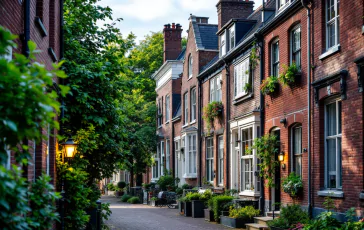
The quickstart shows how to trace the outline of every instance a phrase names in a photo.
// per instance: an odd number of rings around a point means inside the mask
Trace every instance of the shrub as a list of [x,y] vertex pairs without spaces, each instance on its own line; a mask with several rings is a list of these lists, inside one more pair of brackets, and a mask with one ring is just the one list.
[[200,200],[205,201],[207,202],[212,196],[213,195],[211,190],[209,189],[205,190],[201,195],[200,193]]
[[202,196],[198,193],[190,192],[188,192],[184,198],[185,203],[186,202],[189,202],[193,200],[200,200],[200,196]]
[[336,219],[334,218],[334,214],[331,212],[321,212],[316,219],[309,224],[305,225],[305,230],[311,230],[330,229],[338,229],[341,227],[341,223]]
[[182,189],[190,189],[190,185],[186,184],[183,184],[182,187]]
[[303,185],[302,180],[300,176],[295,174],[295,172],[291,172],[288,177],[284,178],[283,179],[282,184],[283,190],[284,192],[289,194],[292,197],[296,197],[303,189]]
[[281,208],[280,217],[270,222],[269,221],[269,226],[282,228],[286,229],[288,228],[292,228],[296,227],[297,224],[305,224],[309,222],[309,216],[307,212],[301,209],[302,208],[298,205],[288,205],[286,206]]
[[216,196],[212,198],[213,200],[213,206],[214,218],[217,223],[219,220],[220,214],[222,210],[223,205],[233,200],[233,197],[231,196],[222,195],[220,196]]
[[168,187],[174,187],[175,181],[175,180],[172,175],[165,175],[160,177],[157,183],[160,187],[160,188],[162,191],[166,191]]
[[109,183],[107,186],[108,190],[111,191],[115,191],[116,190],[114,185],[112,184],[114,183]]
[[132,197],[127,200],[127,202],[131,204],[133,204],[140,203],[140,199],[137,197]]
[[272,76],[268,77],[264,80],[263,81],[260,87],[262,93],[265,95],[269,94],[274,93],[278,86],[278,78],[275,76]]
[[121,197],[121,201],[123,202],[127,202],[132,196],[125,194]]
[[252,206],[247,206],[240,208],[235,208],[231,206],[230,205],[229,213],[229,217],[234,218],[244,219],[249,220],[253,218],[254,217],[259,216],[260,212],[260,210],[258,209],[256,209]]
[[283,72],[281,73],[279,77],[279,81],[284,85],[286,86],[291,84],[295,82],[295,77],[299,70],[295,62],[294,62],[289,66],[288,66],[284,64],[282,66],[283,68]]
[[122,181],[119,181],[117,185],[118,188],[120,189],[124,189],[126,186],[126,182]]
[[175,192],[176,192],[177,195],[179,195],[183,194],[183,189],[181,188],[176,188]]
[[151,201],[157,201],[159,199],[157,197],[153,197],[152,196]]

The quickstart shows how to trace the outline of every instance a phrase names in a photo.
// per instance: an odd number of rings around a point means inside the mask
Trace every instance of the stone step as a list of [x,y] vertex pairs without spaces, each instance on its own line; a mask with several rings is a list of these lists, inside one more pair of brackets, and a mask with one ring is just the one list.
[[[266,213],[266,216],[271,217],[273,217],[273,211],[270,211]],[[279,217],[280,215],[280,211],[274,211],[274,217]]]
[[254,223],[249,223],[251,224],[246,224],[246,230],[268,230],[269,228],[268,226],[260,224]]
[[266,216],[268,217],[255,217],[254,219],[255,223],[263,225],[268,226],[267,222],[270,221],[274,220],[273,219],[273,217],[272,217]]

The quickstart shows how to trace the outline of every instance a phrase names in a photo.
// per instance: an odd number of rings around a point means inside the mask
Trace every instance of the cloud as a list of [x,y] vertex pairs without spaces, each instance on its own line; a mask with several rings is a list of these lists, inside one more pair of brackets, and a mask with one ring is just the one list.
[[211,8],[216,9],[215,7],[217,2],[219,1],[215,0],[213,1],[209,0],[181,0],[177,1],[181,6],[181,7],[187,10],[191,10],[195,12],[202,10],[211,9]]

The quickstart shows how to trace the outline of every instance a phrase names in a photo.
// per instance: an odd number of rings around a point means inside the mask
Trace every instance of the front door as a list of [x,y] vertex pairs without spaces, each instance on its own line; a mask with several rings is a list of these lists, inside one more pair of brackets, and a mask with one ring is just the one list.
[[[280,209],[281,195],[281,182],[280,165],[277,165],[275,169],[274,179],[274,183],[275,185],[272,189],[272,210],[278,210]],[[278,163],[279,161],[279,159],[278,159],[280,151],[281,151],[280,144],[280,131],[281,130],[277,129],[272,132],[273,135],[277,136],[277,145],[278,151],[276,151],[275,155],[275,159]]]

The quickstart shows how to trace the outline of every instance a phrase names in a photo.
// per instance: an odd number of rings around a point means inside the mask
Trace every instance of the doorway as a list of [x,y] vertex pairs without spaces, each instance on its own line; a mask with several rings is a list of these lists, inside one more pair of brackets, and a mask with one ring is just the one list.
[[[272,202],[272,210],[277,211],[281,210],[280,209],[281,195],[281,180],[280,165],[279,165],[275,167],[274,181],[274,185],[275,185],[272,189],[272,198],[271,196]],[[278,128],[276,128],[272,130],[271,134],[277,136],[277,145],[278,151],[275,152],[275,159],[278,163],[279,161],[279,159],[278,159],[280,151],[281,151],[280,134],[280,129]]]

